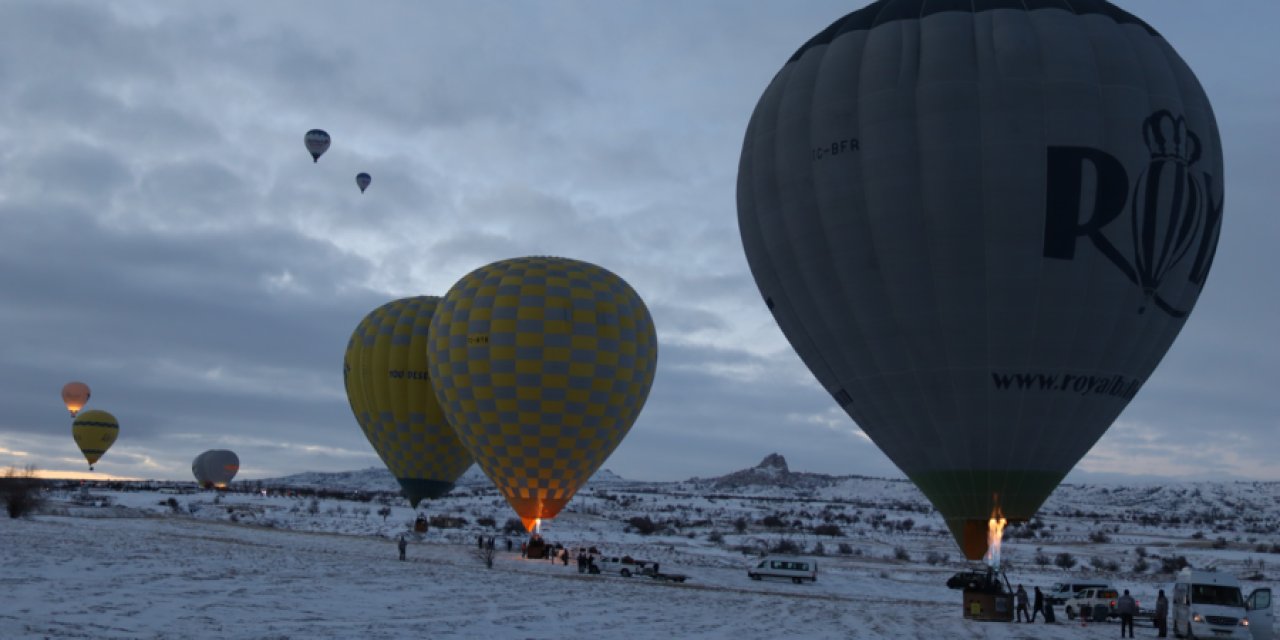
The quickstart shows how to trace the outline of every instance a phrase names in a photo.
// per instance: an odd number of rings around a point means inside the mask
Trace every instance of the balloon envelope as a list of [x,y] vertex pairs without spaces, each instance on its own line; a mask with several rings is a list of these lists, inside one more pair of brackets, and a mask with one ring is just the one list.
[[72,431],[73,438],[92,469],[92,467],[111,446],[117,439],[119,432],[119,423],[113,415],[105,411],[99,410],[89,410],[81,413],[73,420]]
[[318,158],[329,148],[331,140],[329,134],[323,130],[317,129],[311,129],[304,136],[304,143],[307,150],[313,158],[313,162],[318,162]]
[[371,182],[371,176],[367,173],[359,173],[356,177],[356,182],[362,194]]
[[430,371],[441,406],[466,447],[529,528],[535,519],[552,519],[611,454],[630,429],[643,406],[653,380],[657,361],[657,341],[652,319],[643,301],[625,281],[599,266],[566,258],[528,257],[495,262],[470,273],[452,287],[436,311],[430,327]]
[[72,417],[76,416],[90,398],[90,389],[88,385],[82,382],[74,381],[65,384],[61,391],[61,397]]
[[198,455],[194,460],[192,466],[193,474],[200,487],[225,489],[238,471],[240,463],[238,457],[234,452],[227,450],[208,450]]
[[349,341],[344,357],[344,381],[350,406],[361,429],[401,486],[414,508],[424,498],[437,498],[448,492],[473,461],[439,406],[428,375],[427,354],[427,334],[430,321],[439,301],[437,296],[420,296],[392,301],[373,310],[359,323]]
[[1163,38],[1141,20],[1107,3],[1028,3],[891,0],[874,3],[839,20],[802,46],[774,77],[751,116],[741,156],[737,192],[741,236],[752,274],[779,327],[816,378],[887,456],[916,483],[942,514],[968,558],[983,556],[988,518],[997,510],[1011,521],[1027,520],[1115,419],[1161,360],[1199,296],[1216,249],[1223,198],[1222,150],[1210,103],[1193,74]]

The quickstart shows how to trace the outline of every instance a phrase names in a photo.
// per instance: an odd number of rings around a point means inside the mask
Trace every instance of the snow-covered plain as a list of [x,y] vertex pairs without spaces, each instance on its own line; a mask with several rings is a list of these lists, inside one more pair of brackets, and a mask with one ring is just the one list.
[[[392,508],[384,519],[379,502],[254,493],[165,493],[155,490],[92,490],[87,501],[76,492],[52,492],[40,514],[0,524],[0,638],[1091,638],[1116,636],[1117,623],[1081,625],[1058,612],[1058,625],[979,622],[962,619],[960,592],[945,588],[946,577],[967,566],[938,517],[908,482],[860,478],[805,480],[784,469],[776,482],[629,483],[616,478],[591,484],[546,530],[547,538],[573,548],[584,546],[661,562],[662,571],[688,575],[687,583],[578,573],[576,566],[521,558],[518,549],[507,553],[502,525],[513,514],[489,486],[471,481],[422,510],[466,521],[456,528],[437,527],[410,543],[407,562],[398,562],[395,542],[417,515],[400,499],[380,498]],[[1147,603],[1171,580],[1161,565],[1180,556],[1196,567],[1214,566],[1245,579],[1245,590],[1280,583],[1280,503],[1277,483],[1199,483],[1139,488],[1064,486],[1047,502],[1035,530],[1005,541],[1003,564],[1012,583],[1044,588],[1069,577],[1103,577]],[[823,555],[818,582],[750,581],[744,569],[759,550],[786,543]],[[477,535],[496,536],[498,550],[491,570],[475,555]],[[647,517],[658,530],[645,536],[628,522]],[[1051,561],[1065,552],[1079,562],[1069,571]],[[838,527],[836,535],[815,535],[815,526]],[[1154,628],[1139,627],[1138,636],[1155,637]]]

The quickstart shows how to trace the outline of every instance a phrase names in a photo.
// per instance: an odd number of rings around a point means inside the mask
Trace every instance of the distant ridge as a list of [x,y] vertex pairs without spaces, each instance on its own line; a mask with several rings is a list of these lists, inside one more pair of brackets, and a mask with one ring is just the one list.
[[833,487],[842,484],[851,479],[868,480],[880,480],[859,475],[838,476],[818,473],[794,472],[790,470],[784,456],[775,452],[769,454],[756,466],[711,478],[694,478],[685,483],[699,488],[720,490],[769,489],[813,490]]
[[[254,481],[266,486],[289,488],[322,489],[337,491],[400,492],[400,485],[386,467],[370,467],[362,470],[331,472],[305,472],[274,478],[267,478]],[[472,465],[455,484],[460,488],[483,488],[493,485],[478,466]],[[588,482],[588,486],[601,486],[633,484],[631,481],[624,479],[607,469],[600,469]]]

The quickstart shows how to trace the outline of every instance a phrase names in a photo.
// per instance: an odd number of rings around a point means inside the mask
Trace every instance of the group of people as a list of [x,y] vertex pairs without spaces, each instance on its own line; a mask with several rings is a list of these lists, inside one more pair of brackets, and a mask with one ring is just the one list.
[[[1029,596],[1023,585],[1019,584],[1014,595],[1015,602],[1016,622],[1034,622],[1038,614],[1042,615],[1046,624],[1054,621],[1052,607],[1045,599],[1039,587],[1034,587],[1034,597],[1031,608],[1028,608]],[[1138,604],[1127,589],[1115,602],[1115,611],[1120,619],[1121,637],[1134,638],[1134,619],[1138,612]],[[1168,600],[1163,590],[1159,591],[1153,616],[1154,623],[1158,631],[1158,637],[1167,637]]]
[[1034,605],[1028,612],[1028,601],[1029,597],[1023,585],[1019,584],[1014,595],[1016,610],[1017,622],[1034,622],[1037,615],[1042,615],[1046,624],[1054,621],[1052,610],[1047,604],[1040,587],[1034,587]]

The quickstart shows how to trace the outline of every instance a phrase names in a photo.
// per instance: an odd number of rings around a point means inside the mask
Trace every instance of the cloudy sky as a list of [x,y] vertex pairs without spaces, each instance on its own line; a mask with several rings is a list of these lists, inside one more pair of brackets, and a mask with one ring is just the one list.
[[[97,470],[118,476],[189,479],[191,458],[208,447],[237,450],[245,479],[312,470],[350,470],[381,464],[351,416],[342,384],[340,360],[348,337],[365,313],[393,297],[443,293],[466,272],[496,259],[535,254],[565,255],[604,266],[629,281],[652,310],[661,346],[657,378],[642,416],[605,466],[627,478],[661,480],[716,475],[751,465],[776,450],[796,469],[837,474],[901,475],[809,375],[771,319],[748,271],[737,229],[734,185],[745,124],[768,80],[806,39],[863,2],[729,0],[621,2],[128,2],[12,0],[0,4],[0,392],[0,467],[32,465],[50,471],[85,469],[58,394],[63,382],[79,378],[93,386],[91,406],[115,413],[123,430]],[[1218,257],[1198,307],[1155,375],[1069,479],[1089,481],[1161,476],[1280,479],[1280,351],[1273,336],[1280,319],[1275,262],[1280,55],[1272,31],[1280,15],[1275,0],[1204,1],[1120,0],[1164,35],[1198,74],[1216,109],[1226,157],[1227,206]],[[302,133],[315,126],[331,132],[334,146],[316,165],[302,147]],[[357,171],[371,172],[374,184],[361,196],[353,181]]]

